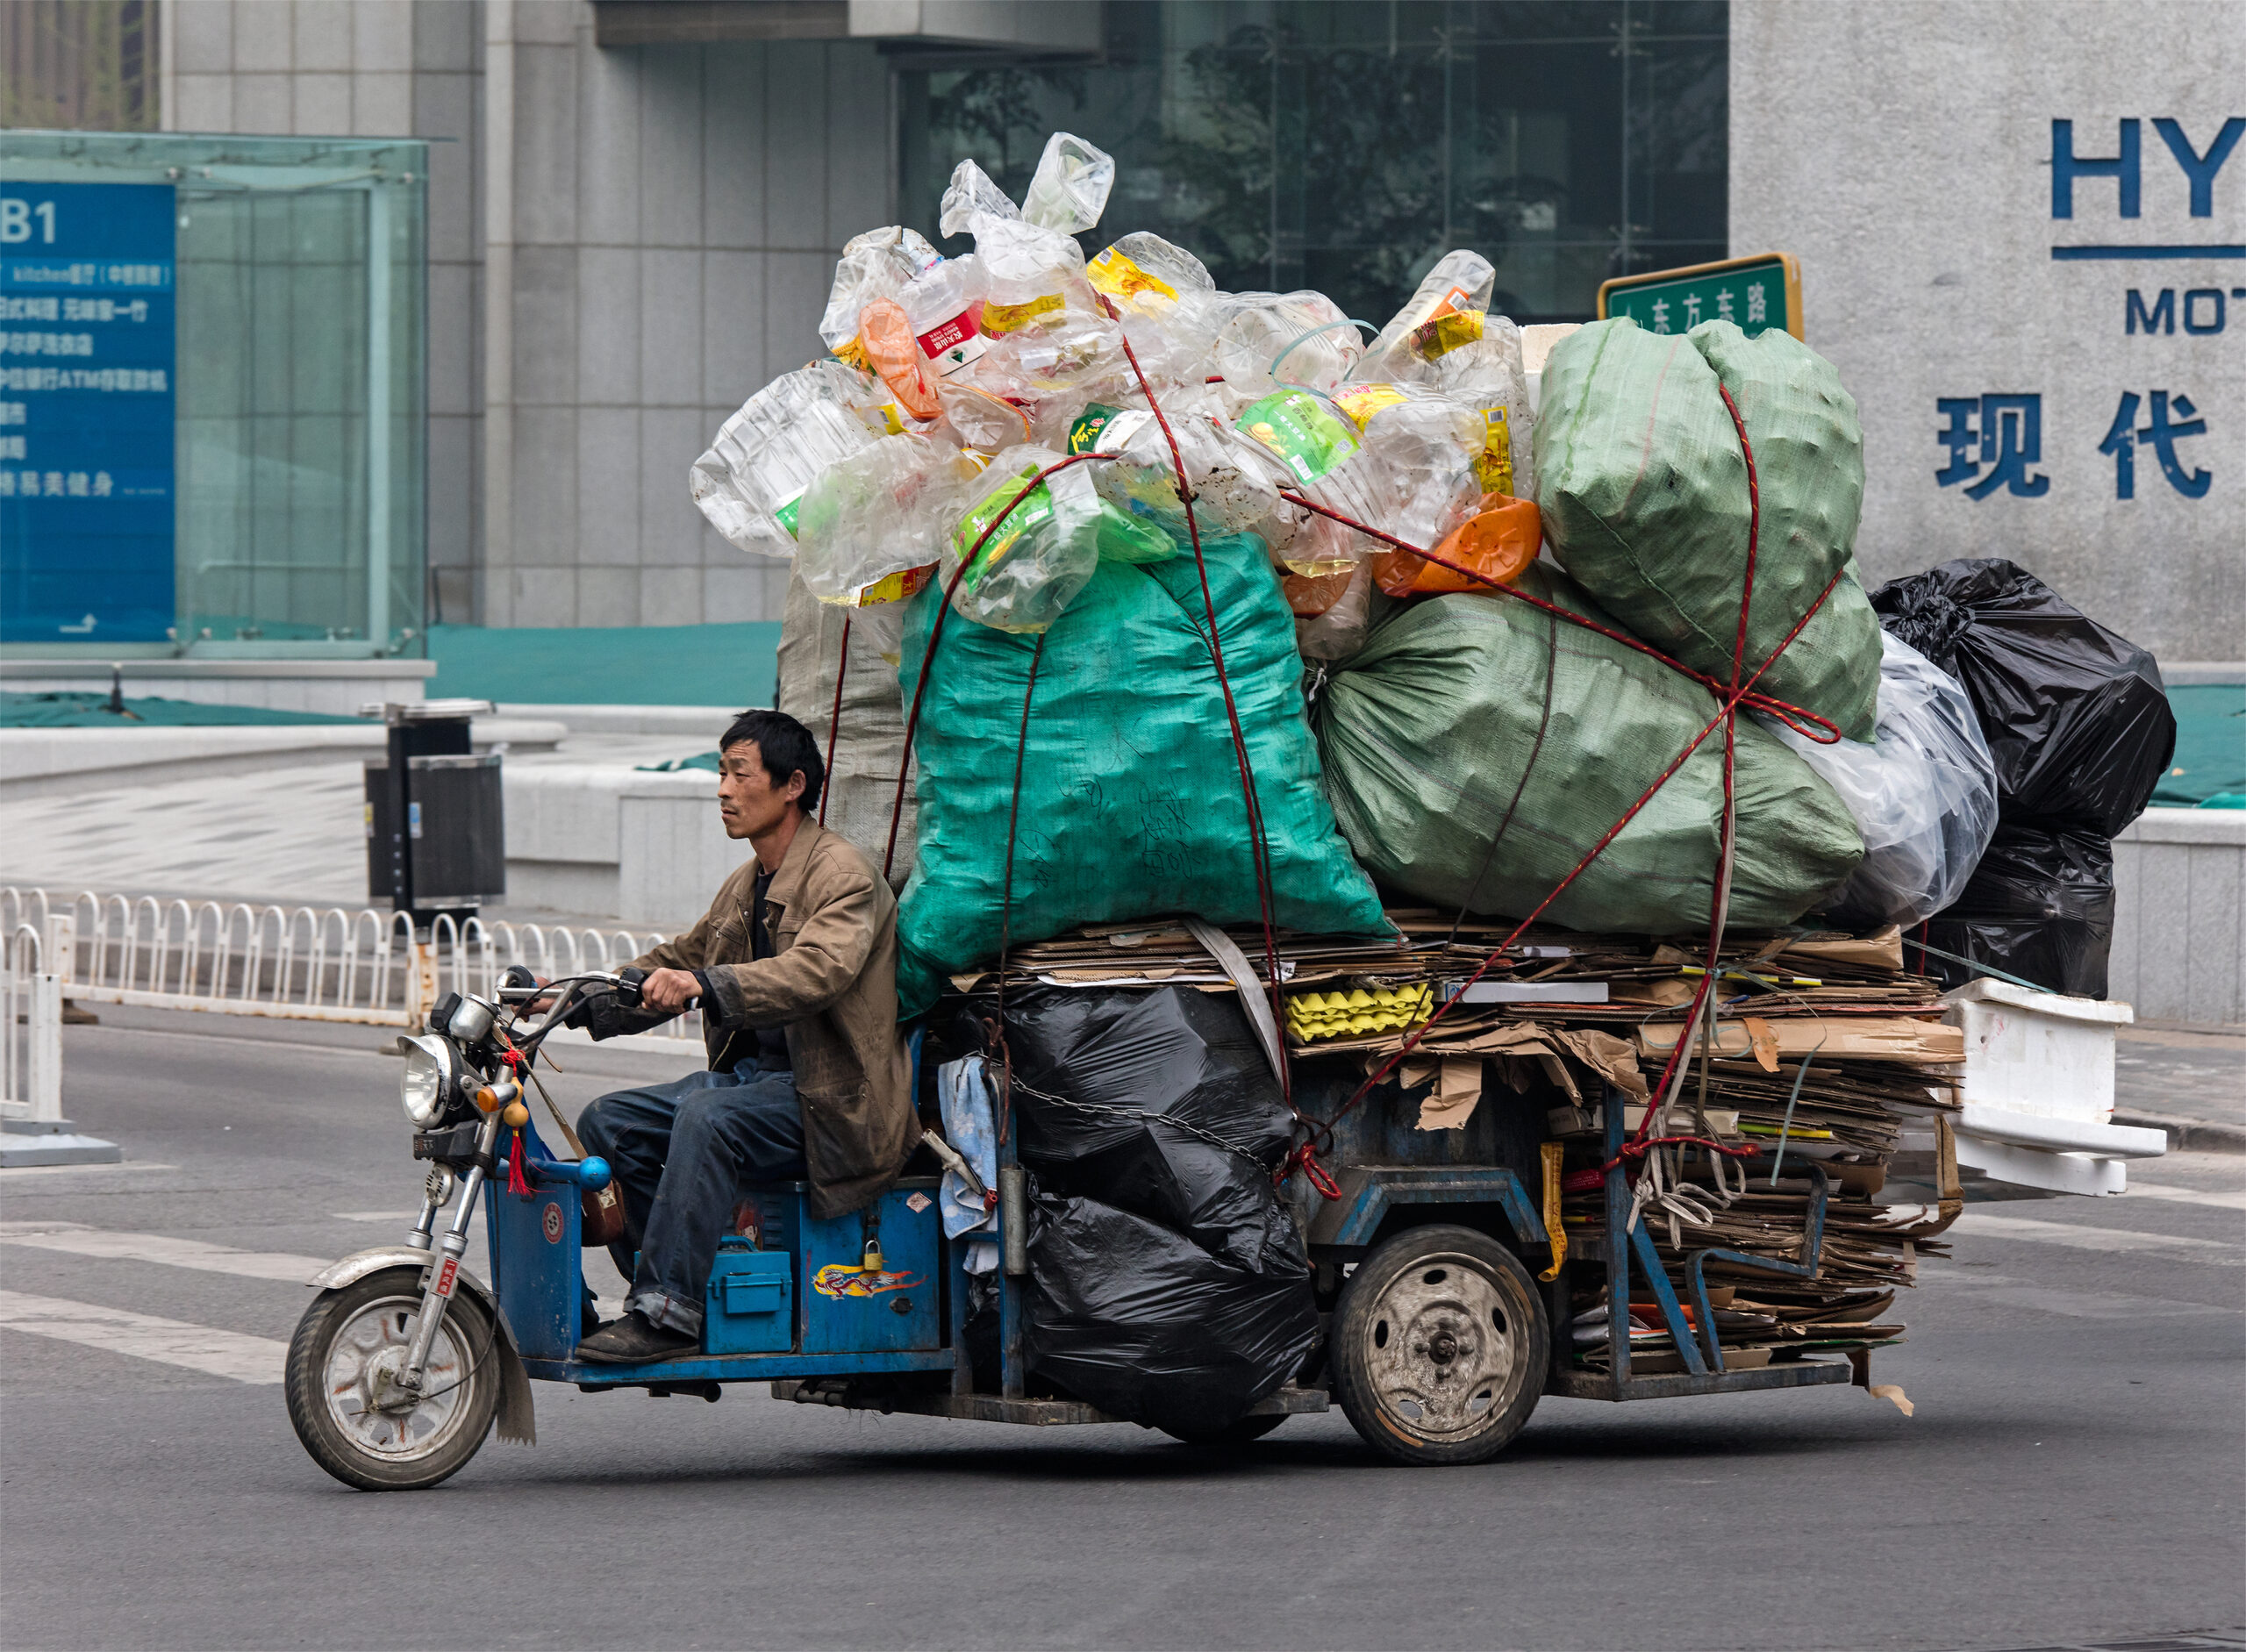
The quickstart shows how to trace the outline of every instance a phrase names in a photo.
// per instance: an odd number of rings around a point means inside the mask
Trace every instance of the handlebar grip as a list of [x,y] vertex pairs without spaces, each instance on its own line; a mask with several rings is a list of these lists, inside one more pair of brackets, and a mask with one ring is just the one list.
[[616,995],[626,1008],[637,1008],[640,1001],[640,991],[648,972],[637,969],[628,968],[617,972],[619,983]]
[[529,1160],[528,1168],[535,1181],[550,1184],[570,1184],[587,1191],[598,1191],[607,1187],[613,1176],[607,1161],[598,1156],[590,1156],[579,1162],[561,1162],[535,1158]]

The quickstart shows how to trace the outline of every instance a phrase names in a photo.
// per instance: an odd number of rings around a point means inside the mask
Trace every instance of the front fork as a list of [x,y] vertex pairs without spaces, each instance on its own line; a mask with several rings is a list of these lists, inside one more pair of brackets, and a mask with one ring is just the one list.
[[[461,1183],[459,1205],[454,1219],[440,1240],[440,1251],[425,1277],[422,1305],[411,1347],[396,1380],[398,1387],[417,1395],[425,1383],[426,1365],[455,1286],[461,1262],[468,1245],[468,1231],[481,1188],[486,1179],[503,1120],[497,1111],[486,1115],[477,1138],[476,1160]],[[428,1248],[439,1204],[429,1199],[414,1231],[413,1241],[418,1248]]]

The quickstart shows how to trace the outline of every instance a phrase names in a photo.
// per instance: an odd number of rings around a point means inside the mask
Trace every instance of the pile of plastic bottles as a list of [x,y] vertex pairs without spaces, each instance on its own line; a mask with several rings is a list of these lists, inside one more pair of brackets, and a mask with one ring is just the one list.
[[1296,993],[1284,1000],[1289,1041],[1300,1044],[1408,1030],[1424,1024],[1434,1012],[1432,989],[1423,983],[1412,986]]
[[1310,654],[1333,658],[1355,647],[1375,579],[1393,594],[1473,583],[1303,507],[1301,499],[1506,580],[1536,555],[1528,414],[1518,328],[1490,311],[1493,267],[1470,250],[1445,254],[1377,337],[1320,292],[1221,292],[1196,256],[1152,233],[1130,233],[1088,260],[1077,237],[1098,224],[1115,176],[1111,157],[1064,132],[1051,137],[1022,204],[1013,202],[970,160],[958,164],[941,205],[941,232],[972,236],[973,253],[947,259],[912,229],[869,230],[845,247],[819,331],[833,356],[778,377],[727,420],[690,474],[692,494],[712,523],[744,551],[793,557],[812,594],[894,625],[901,601],[969,562],[953,599],[962,618],[1011,632],[1041,632],[1055,622],[1104,560],[1142,563],[1178,554],[1189,543],[1180,476],[1203,534],[1254,533],[1268,547]]

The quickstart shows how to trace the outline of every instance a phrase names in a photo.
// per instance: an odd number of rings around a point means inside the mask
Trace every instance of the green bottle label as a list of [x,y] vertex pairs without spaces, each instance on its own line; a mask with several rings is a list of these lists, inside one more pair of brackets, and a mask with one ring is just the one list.
[[1262,398],[1244,409],[1236,420],[1236,428],[1279,456],[1303,483],[1313,483],[1352,456],[1361,446],[1356,434],[1345,419],[1332,411],[1317,397],[1300,390],[1285,390]]

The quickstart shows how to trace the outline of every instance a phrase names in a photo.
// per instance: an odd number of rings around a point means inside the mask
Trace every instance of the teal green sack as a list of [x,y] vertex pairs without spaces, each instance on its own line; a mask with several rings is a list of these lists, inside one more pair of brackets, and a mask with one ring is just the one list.
[[[1706,688],[1619,642],[1509,598],[1459,593],[1404,606],[1374,628],[1363,649],[1332,676],[1318,704],[1318,732],[1338,823],[1365,866],[1385,884],[1451,911],[1526,917],[1558,883],[1714,715],[1718,703]],[[1543,922],[1593,933],[1704,933],[1710,919],[1721,835],[1723,736],[1719,727],[1544,914]],[[1739,830],[1728,922],[1747,930],[1790,923],[1849,876],[1863,855],[1856,826],[1834,790],[1777,737],[1742,716],[1735,769]],[[1605,625],[1613,624],[1564,574],[1536,563],[1520,580],[1520,590]],[[1517,793],[1519,800],[1493,854],[1490,845]]]
[[[1189,912],[1219,924],[1257,922],[1260,912],[1238,766],[1207,640],[1206,617],[1193,559],[1189,554],[1148,565],[1104,561],[1045,637],[1028,727],[1012,873],[1012,944],[1044,939],[1075,926]],[[925,1011],[951,976],[989,964],[999,947],[1016,749],[1037,637],[995,631],[953,614],[945,623],[917,730],[919,855],[898,911],[900,1014]],[[1204,542],[1226,668],[1254,770],[1268,845],[1277,925],[1298,932],[1388,934],[1378,897],[1336,832],[1304,711],[1292,617],[1259,540],[1242,535]],[[912,600],[898,674],[909,707],[942,591],[933,588]]]
[[1723,682],[1731,676],[1750,524],[1747,467],[1721,390],[1730,390],[1754,450],[1761,517],[1745,657],[1749,673],[1778,647],[1838,572],[1839,584],[1756,684],[1762,691],[1830,719],[1850,739],[1873,738],[1881,653],[1880,631],[1852,561],[1864,483],[1857,409],[1830,363],[1780,330],[1749,338],[1729,321],[1706,322],[1682,335],[1656,335],[1620,318],[1586,325],[1556,345],[1544,369],[1534,434],[1538,504],[1555,558],[1633,633],[1671,657]]

